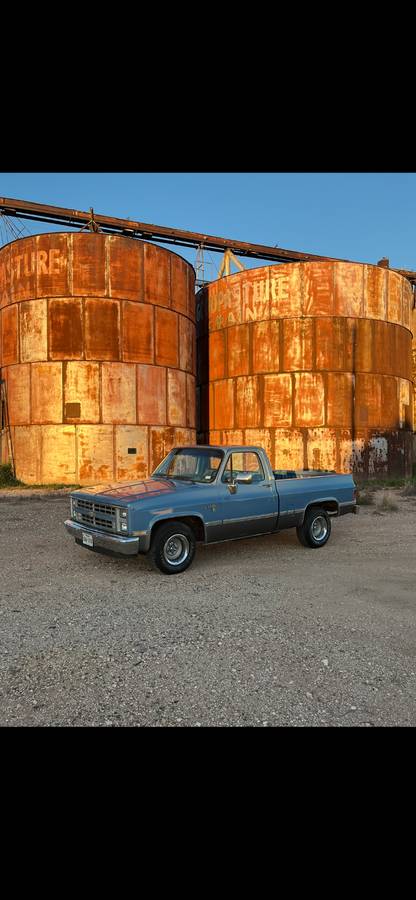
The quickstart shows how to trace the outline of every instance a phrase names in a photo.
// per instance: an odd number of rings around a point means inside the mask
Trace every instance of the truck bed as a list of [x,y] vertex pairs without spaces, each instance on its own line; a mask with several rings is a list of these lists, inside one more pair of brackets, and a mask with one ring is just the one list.
[[338,474],[333,470],[273,470],[273,473],[275,480],[280,480],[292,478],[300,479],[304,478],[324,476]]

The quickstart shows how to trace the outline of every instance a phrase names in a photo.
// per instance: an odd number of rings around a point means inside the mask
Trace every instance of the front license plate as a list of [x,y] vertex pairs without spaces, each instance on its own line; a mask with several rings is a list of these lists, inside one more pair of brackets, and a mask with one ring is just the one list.
[[89,547],[93,547],[93,536],[83,532],[82,535],[82,540],[83,544],[89,546]]

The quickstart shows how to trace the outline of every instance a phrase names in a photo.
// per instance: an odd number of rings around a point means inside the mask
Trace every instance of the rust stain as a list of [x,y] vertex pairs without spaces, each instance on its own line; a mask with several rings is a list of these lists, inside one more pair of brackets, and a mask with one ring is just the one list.
[[120,304],[116,301],[110,300],[88,299],[85,302],[85,359],[108,360],[118,360],[120,356]]
[[69,254],[68,247],[68,234],[41,234],[34,238],[36,251],[36,291],[31,295],[37,297],[70,296],[70,277],[68,261]]
[[178,315],[174,311],[157,308],[155,311],[156,319],[156,363],[165,366],[177,367],[179,362],[178,331]]
[[138,423],[157,425],[165,425],[167,413],[166,410],[166,390],[167,370],[163,367],[144,365],[137,366],[137,387]]
[[300,426],[323,425],[325,417],[324,404],[324,384],[323,375],[318,373],[301,372],[295,374],[295,400],[294,404],[295,416],[295,425]]
[[103,363],[101,368],[102,372],[102,423],[125,424],[132,424],[136,422],[136,367],[129,363]]
[[280,347],[279,349],[280,324],[279,321],[267,321],[263,322],[255,323],[252,329],[253,351],[253,370],[256,373],[269,372],[279,372]]
[[261,417],[261,410],[259,402],[259,394],[258,390],[259,384],[255,375],[248,377],[241,377],[236,379],[236,426],[243,428],[252,427],[256,428],[260,425]]
[[274,375],[265,375],[264,380],[264,424],[268,427],[277,427],[288,426],[292,424],[292,375],[283,373]]
[[[116,467],[115,477],[117,481],[138,480],[147,476],[148,472],[148,428],[139,426],[120,426],[115,427],[116,453],[115,463]],[[137,451],[134,453],[128,453],[129,449]]]
[[80,408],[79,416],[68,416],[67,411],[64,417],[66,421],[73,424],[84,423],[97,424],[100,420],[100,364],[93,362],[73,361],[64,364],[64,399],[65,409],[70,405],[78,404]]
[[212,390],[213,395],[210,399],[210,418],[212,414],[212,427],[218,429],[234,427],[234,383],[232,379],[219,381],[210,386]]
[[168,414],[168,423],[171,425],[186,425],[186,377],[185,372],[175,369],[168,368],[167,377],[168,402],[167,406]]
[[7,370],[7,384],[8,402],[10,421],[12,425],[30,425],[30,366],[26,364],[10,366]]
[[[147,475],[149,460],[143,448],[150,443],[150,428],[167,424],[167,366],[170,370],[170,421],[181,426],[180,436],[195,439],[196,308],[194,270],[185,260],[162,249],[129,238],[84,232],[77,234],[48,234],[17,241],[0,250],[0,363],[7,382],[13,434],[19,428],[16,456],[17,470],[25,473],[24,481],[74,480],[89,483],[129,477],[130,472]],[[122,435],[136,435],[140,453],[124,454]],[[25,447],[38,454],[39,464],[30,463]],[[50,438],[51,450],[46,449],[45,439]],[[6,453],[4,440],[0,452]],[[167,432],[174,440],[176,432]]]
[[41,482],[74,484],[76,481],[75,425],[42,425],[42,432]]
[[1,330],[2,352],[2,365],[5,366],[16,364],[19,360],[18,353],[18,312],[17,305],[12,305],[2,310],[1,315]]
[[291,371],[312,369],[313,363],[313,321],[310,317],[305,319],[285,319],[283,322],[283,370],[287,371]]
[[41,465],[42,457],[42,427],[32,425],[28,426],[15,427],[14,432],[14,449],[16,465],[16,474],[19,479],[28,484],[32,484],[41,483],[42,479]]
[[188,305],[188,266],[181,257],[171,254],[170,260],[171,268],[171,288],[172,308],[181,313],[187,316],[189,312]]
[[82,301],[78,299],[51,299],[48,304],[49,320],[49,357],[54,360],[73,359],[79,359],[83,353]]
[[260,321],[270,318],[270,273],[268,268],[263,268],[258,270],[248,270],[242,284],[242,316],[243,322]]
[[12,302],[18,302],[24,300],[31,299],[36,296],[36,276],[37,256],[34,238],[26,238],[12,243],[10,247],[10,298]]
[[342,370],[344,367],[345,331],[345,318],[316,318],[316,368],[324,370]]
[[81,296],[93,296],[102,297],[108,294],[106,282],[106,267],[105,263],[106,241],[100,234],[86,233],[76,233],[72,235],[73,257],[72,272],[73,286],[73,294]]
[[339,292],[334,292],[334,263],[306,263],[302,266],[303,282],[304,282],[303,293],[302,311],[305,316],[314,315],[337,315],[335,304],[339,296]]
[[47,303],[46,299],[38,299],[30,301],[22,302],[19,307],[20,331],[20,357],[22,362],[31,362],[47,360],[48,354],[47,327],[48,329],[47,316]]
[[31,364],[31,420],[33,424],[55,424],[62,423],[63,404],[62,389],[62,362],[41,362]]
[[113,425],[76,425],[78,453],[78,469],[76,481],[82,484],[92,484],[102,482],[112,482],[114,477]]
[[227,331],[227,342],[228,352],[227,356],[228,362],[228,376],[248,375],[250,371],[249,346],[249,340],[250,334],[248,325],[242,324],[243,325],[231,326]]
[[[225,333],[221,331],[217,331],[209,335],[209,366],[212,380],[223,379],[226,373],[225,344]],[[200,362],[202,371],[199,371],[199,381],[202,381],[208,366],[208,361],[206,358],[205,343],[200,342],[199,349]]]
[[414,404],[413,370],[416,376],[416,340],[410,334],[413,293],[403,276],[382,267],[350,263],[316,262],[264,267],[213,282],[197,295],[198,387],[200,411],[199,432],[202,440],[219,439],[224,442],[238,427],[246,438],[258,432],[272,449],[276,466],[339,468],[347,472],[351,466],[359,473],[391,472],[411,475],[411,434]]
[[109,293],[112,298],[134,301],[144,301],[143,269],[143,244],[135,240],[113,235],[107,238],[109,250]]
[[153,303],[158,305],[167,307],[171,305],[170,276],[170,262],[171,254],[166,250],[150,244],[144,244],[144,298],[146,302]]
[[302,308],[302,288],[303,268],[296,264],[290,267],[284,266],[270,266],[270,317],[273,319],[279,319],[285,317],[301,316],[303,311]]
[[303,434],[300,430],[291,428],[292,429],[276,429],[274,433],[275,445],[274,467],[278,469],[292,468],[297,469],[303,469],[304,465],[304,438]]
[[123,302],[123,359],[129,362],[150,363],[154,363],[154,315],[152,306],[144,303]]
[[194,327],[191,321],[187,318],[181,315],[178,316],[179,324],[179,363],[182,370],[190,372],[194,372],[194,363],[193,340]]
[[150,471],[153,471],[172,448],[175,444],[175,431],[174,427],[164,428],[151,427],[150,430],[149,440],[150,454]]

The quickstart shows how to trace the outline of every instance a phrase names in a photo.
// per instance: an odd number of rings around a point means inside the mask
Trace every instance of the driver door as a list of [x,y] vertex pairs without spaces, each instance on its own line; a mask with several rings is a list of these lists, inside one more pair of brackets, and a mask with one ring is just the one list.
[[[244,452],[235,452],[230,455],[223,473],[219,487],[220,494],[221,536],[216,538],[222,540],[272,532],[277,525],[278,513],[278,499],[274,483],[266,477],[259,454],[254,450]],[[246,483],[237,482],[238,477],[247,478]]]

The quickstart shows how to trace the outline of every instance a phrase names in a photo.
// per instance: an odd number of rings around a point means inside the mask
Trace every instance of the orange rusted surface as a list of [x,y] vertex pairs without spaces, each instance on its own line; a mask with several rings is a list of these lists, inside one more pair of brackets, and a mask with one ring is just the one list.
[[48,357],[48,308],[46,299],[38,299],[23,302],[19,305],[20,335],[20,358],[21,362],[47,361]]
[[168,401],[167,405],[168,415],[168,421],[170,425],[186,426],[186,403],[183,402],[186,397],[186,376],[185,372],[175,369],[168,368],[167,377],[167,385]]
[[167,420],[166,391],[167,370],[163,367],[146,365],[139,365],[137,368],[137,393],[138,415],[138,422],[156,425],[165,425]]
[[156,320],[156,345],[155,362],[160,365],[178,367],[179,359],[178,315],[174,312],[169,310],[164,310],[160,308],[156,308],[155,312]]
[[413,397],[414,401],[413,408],[413,431],[416,432],[416,309],[412,307],[410,319],[413,336],[412,347],[412,364],[413,386]]
[[122,333],[123,337],[123,360],[131,362],[154,363],[154,309],[150,304],[129,302],[125,302],[122,307],[123,313]]
[[[96,483],[145,477],[176,442],[195,443],[196,350],[194,270],[184,259],[162,248],[124,237],[85,232],[45,234],[16,241],[0,250],[0,371],[7,384],[11,429],[17,476],[26,482]],[[0,459],[7,457],[7,442],[1,439]]]
[[[245,443],[254,443],[255,435],[269,451],[275,467],[328,468],[367,474],[410,474],[413,412],[412,327],[416,330],[412,290],[404,276],[378,266],[326,261],[274,265],[245,271],[212,283],[197,294],[198,374],[200,404],[199,439],[227,443],[235,433]],[[413,341],[414,372],[416,376],[416,340]]]

